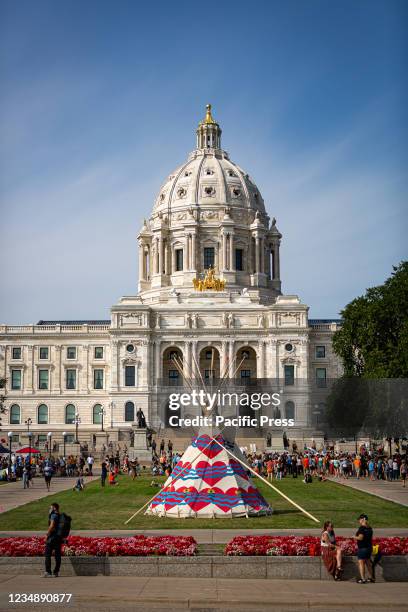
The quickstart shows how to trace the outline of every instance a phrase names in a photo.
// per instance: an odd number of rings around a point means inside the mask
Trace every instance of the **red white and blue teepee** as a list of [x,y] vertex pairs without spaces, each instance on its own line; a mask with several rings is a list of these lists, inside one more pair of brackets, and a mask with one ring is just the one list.
[[198,433],[177,464],[161,490],[149,505],[146,514],[178,518],[224,518],[258,516],[272,513],[272,509],[257,489],[247,469],[238,461],[229,455],[226,449],[245,464],[245,459],[237,445],[228,441],[222,434],[211,429],[203,429]]

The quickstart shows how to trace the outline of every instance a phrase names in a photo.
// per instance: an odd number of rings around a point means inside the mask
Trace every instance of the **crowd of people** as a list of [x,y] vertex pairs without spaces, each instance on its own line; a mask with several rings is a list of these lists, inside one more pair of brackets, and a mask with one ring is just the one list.
[[397,481],[401,479],[403,487],[406,487],[407,471],[407,461],[406,456],[398,453],[388,457],[382,453],[361,447],[358,453],[337,453],[333,451],[318,452],[311,449],[298,453],[282,452],[247,453],[244,449],[243,453],[253,470],[271,480],[275,479],[279,480],[288,476],[295,478],[308,475],[323,479],[329,476],[340,479],[347,479],[353,477],[360,479]]

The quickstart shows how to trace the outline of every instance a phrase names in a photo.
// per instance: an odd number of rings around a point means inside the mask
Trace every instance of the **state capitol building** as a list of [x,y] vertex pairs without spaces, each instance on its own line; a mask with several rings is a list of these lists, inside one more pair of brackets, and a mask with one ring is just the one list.
[[[142,408],[148,425],[161,436],[171,437],[183,434],[168,428],[168,397],[174,388],[183,384],[182,373],[175,363],[181,364],[186,378],[215,382],[228,378],[240,389],[255,389],[270,382],[285,392],[278,414],[296,421],[288,436],[300,442],[322,434],[324,399],[328,381],[341,376],[341,364],[332,349],[332,336],[340,324],[340,320],[310,320],[307,307],[297,296],[281,294],[280,247],[282,236],[274,219],[268,215],[261,193],[249,174],[233,161],[221,145],[221,128],[212,115],[211,106],[207,105],[206,115],[196,130],[196,147],[184,163],[166,177],[154,202],[152,213],[143,223],[138,236],[139,252],[139,285],[136,295],[123,297],[111,309],[111,320],[41,321],[34,325],[0,325],[0,378],[6,378],[6,413],[3,417],[2,438],[11,430],[13,445],[27,443],[27,420],[35,442],[42,448],[51,433],[52,440],[61,443],[64,431],[67,443],[74,443],[77,427],[80,441],[97,447],[108,441],[132,443],[137,411]],[[259,441],[268,436],[282,438],[282,432],[258,431],[250,434]]]

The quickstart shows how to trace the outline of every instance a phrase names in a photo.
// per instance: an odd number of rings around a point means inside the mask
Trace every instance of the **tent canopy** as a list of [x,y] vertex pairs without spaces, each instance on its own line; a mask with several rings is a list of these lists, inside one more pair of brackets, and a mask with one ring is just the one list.
[[41,452],[37,449],[36,448],[27,446],[28,447],[24,447],[16,451],[16,453],[23,454],[37,454]]

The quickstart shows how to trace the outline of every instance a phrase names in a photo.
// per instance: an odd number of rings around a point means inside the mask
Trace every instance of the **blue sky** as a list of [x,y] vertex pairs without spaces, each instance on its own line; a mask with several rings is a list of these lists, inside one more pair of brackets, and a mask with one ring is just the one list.
[[0,323],[31,323],[41,319],[109,318],[109,308],[121,296],[137,292],[137,234],[144,216],[148,216],[162,181],[195,146],[195,129],[207,102],[213,103],[214,115],[223,128],[223,148],[253,176],[283,236],[281,260],[284,293],[297,293],[310,307],[310,317],[331,317],[367,287],[381,283],[407,254],[407,42],[408,2],[392,0],[321,1],[317,0],[188,2],[86,1],[2,1],[0,5],[0,64],[2,88],[0,107],[0,180],[2,273]]

